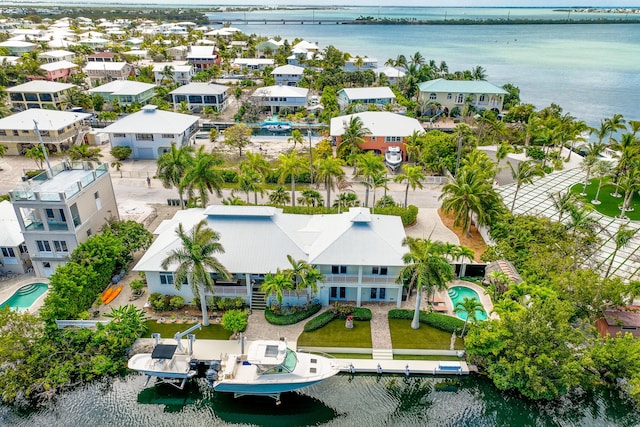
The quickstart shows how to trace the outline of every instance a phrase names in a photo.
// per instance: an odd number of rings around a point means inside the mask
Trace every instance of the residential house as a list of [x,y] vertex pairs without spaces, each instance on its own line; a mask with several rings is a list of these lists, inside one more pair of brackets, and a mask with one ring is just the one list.
[[[214,295],[222,297],[242,297],[252,305],[264,302],[261,294],[254,295],[266,274],[291,267],[287,256],[313,264],[324,276],[318,285],[318,292],[314,296],[308,291],[301,292],[300,303],[315,297],[324,305],[340,302],[349,302],[359,306],[365,302],[388,302],[400,307],[404,286],[395,282],[403,265],[402,257],[407,251],[402,245],[405,234],[400,217],[371,214],[368,208],[352,208],[346,213],[327,215],[303,215],[283,213],[282,209],[264,206],[236,206],[214,205],[208,207],[178,211],[172,219],[164,221],[156,230],[157,238],[133,270],[145,274],[150,292],[182,296],[187,301],[193,301],[191,286],[185,285],[178,291],[174,286],[175,264],[164,270],[161,265],[165,258],[182,244],[175,231],[179,223],[187,231],[204,218],[208,227],[219,233],[224,252],[215,256],[232,275],[232,280],[222,280],[214,274],[215,288]],[[299,298],[294,292],[285,293],[284,303],[295,303]]]
[[251,102],[265,109],[269,109],[272,114],[276,114],[283,108],[296,109],[305,107],[307,100],[309,90],[306,88],[302,88],[287,86],[269,86],[256,89],[251,96]]
[[111,218],[119,219],[115,196],[107,164],[98,162],[63,162],[20,184],[9,193],[36,275],[40,277],[50,277],[58,266],[65,264],[76,247],[101,229]]
[[128,80],[116,80],[88,90],[87,92],[91,94],[98,94],[102,96],[104,100],[112,104],[117,101],[120,106],[129,105],[133,103],[137,103],[144,105],[148,103],[155,94],[155,90],[156,86],[152,84]]
[[11,202],[5,200],[0,203],[0,227],[3,231],[0,234],[0,272],[3,274],[9,273],[22,274],[26,273],[31,266],[31,262],[25,242],[16,214]]
[[44,70],[46,79],[50,81],[56,81],[62,79],[68,78],[74,73],[75,73],[79,66],[72,62],[64,60],[60,61],[54,62],[44,64],[39,67]]
[[226,86],[209,83],[194,82],[177,88],[170,92],[172,98],[172,102],[175,108],[183,102],[187,102],[189,109],[194,112],[200,112],[204,107],[208,106],[213,107],[216,111],[221,112],[226,108],[229,102],[230,87]]
[[193,65],[187,64],[158,64],[153,67],[154,76],[156,84],[162,83],[167,77],[163,74],[166,67],[170,67],[172,74],[172,80],[179,85],[186,85],[190,83],[192,78],[196,73],[196,70]]
[[284,40],[282,39],[279,41],[272,39],[267,40],[256,45],[256,50],[257,56],[263,58],[266,56],[272,56],[276,52],[277,52],[280,47],[284,46]]
[[38,59],[46,61],[44,62],[51,63],[61,61],[67,61],[72,62],[76,55],[72,52],[64,50],[50,50],[52,51],[43,52],[38,54]]
[[273,67],[275,63],[274,59],[270,58],[235,58],[233,61],[233,67],[239,69],[243,73],[251,73],[255,71],[264,71],[268,67]]
[[6,89],[13,109],[20,110],[43,108],[49,108],[60,109],[66,100],[66,96],[69,90],[76,86],[72,84],[36,80]]
[[640,312],[639,307],[628,307],[628,310],[620,310],[618,309],[606,310],[603,317],[595,321],[595,325],[600,335],[604,338],[608,335],[615,338],[618,333],[623,334],[630,333],[635,337],[640,337]]
[[110,82],[116,80],[125,80],[134,73],[134,69],[132,65],[125,62],[99,62],[96,61],[92,62],[87,62],[87,63],[83,70],[87,75],[91,82]]
[[459,110],[458,116],[467,104],[479,111],[486,110],[492,110],[498,113],[502,110],[504,97],[509,93],[502,88],[483,80],[466,81],[468,80],[446,80],[441,78],[419,83],[418,85],[420,93],[419,98],[422,103],[427,102],[432,102],[437,108],[445,114],[451,114],[454,109]]
[[0,42],[0,46],[8,49],[11,55],[19,57],[26,53],[34,52],[38,46],[34,43],[24,41],[12,40],[5,40],[7,41]]
[[341,143],[341,139],[350,122],[353,117],[357,117],[361,120],[363,128],[368,128],[371,134],[364,136],[364,142],[359,146],[365,150],[372,150],[378,154],[382,154],[391,146],[398,146],[402,150],[404,159],[407,160],[407,153],[404,143],[407,137],[411,136],[414,132],[423,133],[424,129],[416,119],[389,112],[366,112],[359,113],[332,118],[330,124],[330,135],[336,139],[337,146]]
[[113,52],[108,51],[106,52],[97,52],[93,54],[87,56],[87,62],[117,62],[116,54]]
[[220,59],[217,52],[213,46],[190,46],[188,52],[186,56],[187,61],[193,65],[196,70],[203,70],[219,64],[221,60]]
[[373,72],[380,78],[381,75],[384,75],[389,83],[390,84],[395,84],[407,74],[405,72],[397,68],[389,66],[384,66],[386,67],[376,68]]
[[167,48],[166,51],[169,56],[175,60],[183,61],[187,59],[187,55],[189,51],[189,47],[180,45],[181,46],[175,46]]
[[15,56],[0,56],[0,65],[17,65],[19,62],[20,58]]
[[[7,147],[6,155],[21,155],[29,148],[39,143],[41,138],[50,153],[61,151],[74,144],[79,135],[83,135],[83,131],[88,130],[84,122],[92,115],[85,113],[71,112],[33,108],[0,119],[0,144]],[[39,130],[40,139],[35,129],[36,124]]]
[[271,73],[275,80],[276,85],[296,86],[299,81],[303,78],[304,72],[304,68],[292,65],[283,65],[275,68]]
[[111,42],[109,39],[99,37],[95,37],[93,38],[85,38],[80,40],[79,43],[80,44],[85,46],[90,47],[96,50],[102,50],[106,48]]
[[156,159],[171,148],[171,143],[176,143],[178,147],[188,145],[192,136],[196,133],[199,127],[197,116],[160,110],[154,105],[146,105],[141,111],[128,115],[105,128],[101,131],[108,134],[112,147],[121,146],[129,146],[132,150],[132,159]]
[[359,103],[367,105],[374,105],[380,107],[384,107],[384,105],[392,103],[396,97],[392,90],[388,87],[367,87],[363,88],[343,88],[337,92],[338,103],[343,110],[353,103]]
[[362,57],[356,56],[357,57],[352,57],[347,60],[342,68],[346,72],[350,72],[370,70],[374,70],[378,68],[378,60],[375,58]]

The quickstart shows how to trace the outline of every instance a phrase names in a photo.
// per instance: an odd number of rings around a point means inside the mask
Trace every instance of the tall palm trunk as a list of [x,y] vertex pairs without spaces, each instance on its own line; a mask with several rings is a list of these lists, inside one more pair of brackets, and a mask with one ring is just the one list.
[[513,200],[511,208],[511,213],[514,210],[517,197],[518,191],[519,193],[520,185],[517,185],[516,187],[516,191],[515,191]]
[[413,319],[411,323],[411,328],[414,329],[419,329],[420,325],[419,320],[421,302],[422,294],[422,289],[416,289],[417,293],[416,298],[416,307],[414,313]]
[[207,310],[206,299],[204,288],[204,285],[200,287],[200,296],[201,308],[202,314],[203,326],[208,326],[211,324],[210,323]]

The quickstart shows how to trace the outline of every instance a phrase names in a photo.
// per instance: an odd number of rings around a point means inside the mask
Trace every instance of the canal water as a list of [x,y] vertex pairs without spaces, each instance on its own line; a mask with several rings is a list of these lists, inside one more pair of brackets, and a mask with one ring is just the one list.
[[418,377],[362,375],[339,375],[299,393],[284,394],[278,407],[271,398],[246,397],[235,399],[229,394],[212,392],[203,380],[194,381],[183,391],[167,386],[144,387],[145,377],[136,373],[122,378],[87,385],[63,394],[45,407],[22,411],[0,406],[0,426],[54,426],[58,427],[127,426],[220,426],[235,425],[290,426],[322,425],[331,426],[561,426],[640,426],[640,416],[635,407],[616,394],[605,390],[573,395],[552,403],[538,403],[529,401],[508,393],[501,393],[485,378],[475,375],[464,377]]

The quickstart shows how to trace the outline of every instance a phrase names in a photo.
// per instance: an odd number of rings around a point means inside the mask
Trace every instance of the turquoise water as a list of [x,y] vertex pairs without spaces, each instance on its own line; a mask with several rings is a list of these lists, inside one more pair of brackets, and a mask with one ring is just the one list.
[[36,300],[48,290],[48,285],[43,283],[33,283],[22,287],[15,291],[13,295],[1,304],[0,303],[0,308],[4,308],[8,306],[19,311],[23,311],[31,307]]
[[[458,303],[464,301],[464,298],[475,299],[481,302],[480,298],[477,292],[470,288],[462,286],[456,286],[450,288],[448,292],[453,304],[454,309]],[[476,310],[476,319],[480,321],[487,319],[487,313],[482,311]],[[468,313],[460,312],[455,314],[462,320],[466,320]]]

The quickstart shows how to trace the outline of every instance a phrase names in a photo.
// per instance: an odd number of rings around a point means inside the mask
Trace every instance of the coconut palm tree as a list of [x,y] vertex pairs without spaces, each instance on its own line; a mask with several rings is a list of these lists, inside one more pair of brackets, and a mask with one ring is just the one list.
[[172,142],[170,150],[164,153],[158,158],[156,175],[160,180],[164,188],[169,189],[173,187],[177,189],[179,196],[181,209],[185,207],[183,197],[184,188],[182,184],[182,180],[185,172],[191,164],[193,160],[193,148],[190,146],[183,146],[178,148],[175,142]]
[[223,159],[217,155],[205,151],[204,146],[201,146],[196,154],[194,159],[186,170],[180,185],[186,190],[188,198],[192,199],[197,191],[202,208],[207,206],[209,199],[209,194],[215,193],[217,197],[222,197],[221,189],[224,182],[223,174],[220,167],[223,163]]
[[518,192],[523,184],[532,184],[535,177],[539,177],[544,175],[544,173],[538,164],[534,163],[533,161],[527,160],[528,161],[523,161],[518,164],[517,168],[514,168],[511,162],[506,162],[511,170],[512,177],[516,183],[516,188],[511,208],[512,213],[514,210]]
[[577,196],[573,192],[569,191],[565,191],[564,193],[560,192],[556,193],[550,193],[549,196],[551,198],[553,206],[558,212],[558,222],[561,222],[562,218],[565,213],[569,212],[572,207],[574,207],[578,200]]
[[589,155],[586,155],[581,162],[581,169],[586,172],[585,179],[583,186],[583,191],[579,194],[586,197],[586,188],[589,183],[589,177],[590,179],[591,172],[597,161],[597,158]]
[[67,153],[71,160],[76,161],[98,161],[103,156],[99,147],[90,147],[84,143],[80,145],[75,145],[70,148]]
[[265,177],[271,170],[269,163],[263,156],[261,153],[253,153],[249,151],[245,153],[245,157],[240,166],[242,168],[246,168],[258,172],[261,176],[264,182]]
[[611,256],[609,264],[606,272],[604,277],[609,277],[615,258],[619,249],[626,247],[630,242],[639,230],[637,229],[631,229],[627,228],[626,224],[621,224],[614,237],[615,245],[614,251]]
[[344,127],[344,133],[342,134],[340,143],[338,147],[337,152],[340,158],[347,158],[349,154],[356,153],[361,151],[360,144],[365,143],[365,136],[370,135],[371,131],[364,126],[360,117],[353,115],[350,119],[348,123],[345,120]]
[[298,129],[294,129],[291,131],[291,135],[287,140],[288,142],[293,143],[293,148],[291,149],[295,149],[297,144],[303,145],[302,144],[304,143],[304,139],[302,134],[300,130]]
[[486,313],[483,305],[475,298],[470,298],[464,297],[463,301],[459,301],[454,309],[455,313],[465,313],[466,316],[461,336],[464,336],[469,319],[473,323],[477,321],[477,312]]
[[471,75],[472,73],[472,79],[475,80],[486,80],[487,76],[486,70],[481,66],[477,66],[472,69]]
[[508,154],[514,152],[514,148],[510,143],[502,142],[498,147],[496,151],[496,165],[494,174],[493,178],[495,179],[497,175],[500,170],[500,162],[506,158]]
[[333,201],[332,207],[338,208],[338,213],[347,209],[351,207],[356,207],[360,205],[360,201],[359,201],[357,196],[352,192],[341,192],[336,200]]
[[296,149],[287,154],[285,153],[279,155],[278,157],[280,164],[279,170],[280,174],[278,182],[283,183],[288,176],[290,178],[291,188],[291,198],[292,206],[295,206],[295,178],[301,174],[304,171],[308,170],[308,165],[305,158],[298,156]]
[[603,160],[599,159],[593,167],[593,173],[595,177],[599,179],[599,182],[595,196],[591,203],[597,205],[601,203],[599,200],[599,195],[603,180],[604,177],[610,176],[613,171],[613,167],[610,161]]
[[246,194],[246,200],[249,205],[249,193],[254,191],[254,204],[257,205],[258,203],[257,197],[259,192],[262,196],[264,193],[264,189],[262,185],[262,179],[259,173],[252,169],[244,168],[240,168],[238,175],[238,185],[240,190]]
[[285,290],[291,290],[293,286],[292,278],[290,272],[284,272],[279,269],[278,268],[275,274],[270,273],[266,274],[263,282],[260,287],[260,292],[265,293],[265,302],[273,295],[281,306]]
[[620,216],[621,220],[626,218],[626,211],[629,210],[633,194],[640,189],[640,159],[634,162],[624,175],[619,180],[617,186],[624,192]]
[[373,176],[374,176],[385,171],[384,160],[382,156],[377,155],[372,151],[368,151],[356,157],[357,171],[357,176],[362,176],[364,179],[363,183],[365,187],[365,195],[364,206],[368,208],[369,193],[372,183]]
[[297,202],[302,205],[310,207],[314,207],[323,206],[324,202],[320,193],[314,190],[310,189],[303,189],[301,197],[298,197]]
[[384,188],[384,196],[386,196],[387,191],[389,188],[387,185],[390,180],[385,170],[382,172],[378,173],[372,177],[372,181],[371,181],[373,193],[372,208],[375,212],[376,200],[376,189],[381,187]]
[[446,257],[448,254],[449,247],[442,242],[408,237],[403,240],[403,246],[409,247],[409,252],[403,255],[403,261],[405,265],[401,270],[396,281],[398,283],[402,283],[408,286],[409,295],[413,287],[417,290],[416,305],[413,319],[411,323],[411,329],[419,329],[419,317],[422,291],[426,289],[428,292],[432,289],[444,288],[448,282],[454,278],[454,272]]
[[198,295],[200,299],[204,327],[210,324],[208,317],[206,303],[206,291],[214,292],[214,283],[211,274],[217,274],[227,280],[231,278],[231,274],[227,270],[214,255],[218,253],[224,253],[224,248],[219,242],[219,234],[207,226],[207,222],[204,218],[192,228],[191,232],[186,232],[181,222],[175,231],[182,245],[170,251],[166,258],[162,261],[161,266],[165,271],[172,265],[178,264],[173,276],[174,286],[179,290],[183,284],[188,283],[194,295]]
[[346,175],[342,167],[345,163],[342,159],[331,157],[327,157],[316,160],[315,165],[317,179],[323,182],[327,192],[326,201],[326,206],[329,207],[331,203],[331,190],[334,188],[336,181],[341,179]]
[[406,182],[405,193],[404,207],[407,208],[408,204],[408,191],[410,187],[414,191],[416,187],[422,189],[423,185],[421,181],[425,179],[425,176],[422,172],[422,168],[419,166],[412,166],[405,164],[402,167],[403,173],[398,175],[394,178],[394,182]]
[[603,122],[607,130],[607,133],[609,137],[608,144],[611,145],[616,142],[614,135],[616,132],[621,131],[626,129],[626,124],[625,126],[626,121],[622,114],[615,114],[610,118],[604,118]]
[[291,199],[290,200],[290,195],[283,186],[277,186],[269,195],[269,199],[270,203],[279,206],[283,206],[289,203]]

